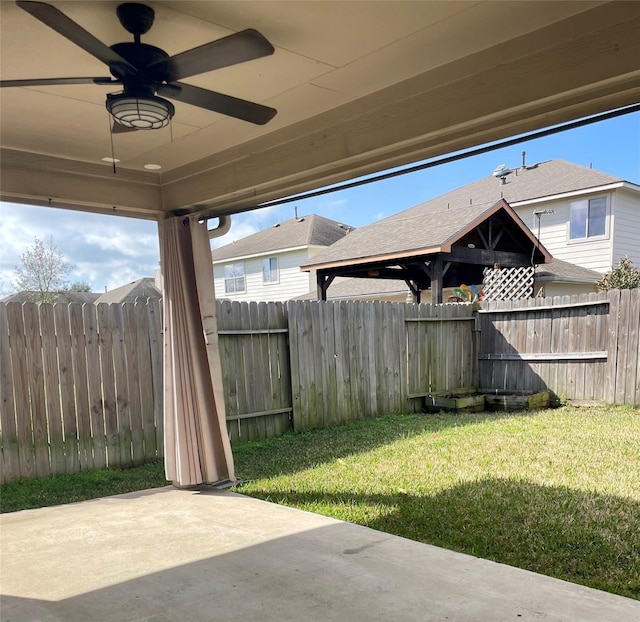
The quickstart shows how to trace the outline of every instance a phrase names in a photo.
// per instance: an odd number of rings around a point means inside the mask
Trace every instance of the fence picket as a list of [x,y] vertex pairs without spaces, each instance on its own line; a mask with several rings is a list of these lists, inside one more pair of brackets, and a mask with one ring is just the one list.
[[45,381],[45,387],[51,471],[53,475],[66,473],[66,464],[62,418],[57,342],[55,326],[54,309],[52,304],[40,304],[39,309],[42,341],[41,342]]
[[82,304],[72,302],[68,307],[69,315],[73,369],[73,382],[75,390],[79,457],[79,469],[84,470],[94,468],[92,445],[91,418],[89,404],[89,397],[86,348]]
[[140,374],[138,356],[138,330],[134,304],[122,305],[122,346],[124,350],[126,362],[126,382],[128,399],[127,401],[128,419],[130,423],[131,443],[131,456],[133,465],[141,465],[144,461],[144,442],[142,408],[140,388]]
[[[339,325],[340,329],[339,332],[336,324],[336,353],[339,357],[340,363],[340,367],[336,369],[336,376],[338,384],[338,389],[337,394],[343,398],[338,397],[339,422],[351,421],[356,418],[354,407],[354,384],[352,381],[352,365],[351,361],[352,343],[355,338],[351,333],[349,324],[350,318],[350,307],[352,303],[345,301],[337,302],[338,306]],[[340,369],[340,375],[338,375],[338,369]]]
[[5,344],[0,349],[0,428],[2,432],[2,462],[0,466],[2,473],[1,479],[2,483],[11,481],[20,477],[19,445],[16,423],[16,408],[13,390],[15,385],[12,370],[10,348],[10,336],[6,305],[0,304],[0,343]]
[[163,399],[164,395],[163,378],[164,372],[162,351],[163,353],[162,305],[160,301],[149,301],[149,344],[151,356],[150,358],[153,393],[153,416],[156,438],[155,444],[157,457],[162,457],[164,454],[164,444]]
[[292,417],[294,430],[304,431],[304,407],[302,403],[301,378],[301,373],[299,355],[300,348],[298,341],[299,330],[298,329],[298,313],[300,306],[298,302],[292,301],[287,302],[287,311],[289,330],[289,339],[290,361],[291,383],[293,413]]
[[630,323],[630,328],[626,346],[628,350],[627,357],[628,362],[626,384],[627,389],[625,393],[625,404],[640,405],[640,321],[637,320],[640,318],[640,289],[636,289],[630,292],[630,309],[629,313]]
[[9,332],[11,336],[11,354],[12,374],[14,382],[16,421],[16,429],[19,451],[20,478],[31,479],[35,477],[35,470],[29,390],[27,379],[28,370],[27,365],[26,340],[21,303],[7,303],[7,313]]
[[56,303],[53,307],[58,350],[59,372],[61,404],[63,419],[63,427],[66,469],[66,473],[76,473],[80,468],[76,406],[75,402],[71,334],[70,329],[68,304]]
[[134,305],[134,311],[137,335],[137,347],[141,416],[145,461],[156,459],[157,451],[157,446],[155,424],[152,359],[152,353],[150,347],[150,315],[151,305],[146,301],[138,299]]
[[107,461],[105,438],[105,428],[102,393],[102,379],[100,367],[100,346],[97,325],[97,307],[92,304],[85,304],[82,309],[86,351],[87,383],[93,459],[95,468],[105,468]]
[[34,459],[36,477],[44,477],[50,474],[48,438],[46,415],[46,407],[42,353],[38,307],[32,304],[24,304],[23,313],[27,352],[28,379],[30,395],[30,403],[32,424]]
[[624,404],[627,389],[632,387],[627,387],[627,370],[629,366],[629,349],[631,298],[629,289],[620,291],[618,323],[617,354],[616,371],[615,384],[616,382],[615,395],[615,403]]
[[111,467],[119,467],[124,465],[120,453],[120,442],[118,428],[116,397],[116,387],[114,361],[113,337],[113,318],[110,304],[100,303],[97,310],[99,338],[100,342],[100,361],[102,380],[104,416],[107,457],[107,464]]

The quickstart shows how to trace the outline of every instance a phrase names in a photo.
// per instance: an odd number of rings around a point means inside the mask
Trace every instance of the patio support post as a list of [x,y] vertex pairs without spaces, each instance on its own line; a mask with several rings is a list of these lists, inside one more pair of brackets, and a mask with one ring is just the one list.
[[169,217],[159,223],[163,288],[164,354],[164,449],[166,478],[181,487],[227,480],[235,480],[233,460],[227,432],[223,388],[217,336],[216,310],[209,238],[206,223],[198,223],[196,216],[188,217]]

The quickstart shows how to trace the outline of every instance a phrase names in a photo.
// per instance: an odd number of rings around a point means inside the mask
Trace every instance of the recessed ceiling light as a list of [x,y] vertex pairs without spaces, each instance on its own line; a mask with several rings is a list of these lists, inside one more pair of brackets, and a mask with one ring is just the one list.
[[155,164],[145,164],[144,167],[145,169],[150,170],[158,170],[162,168],[161,165]]
[[115,158],[109,157],[105,157],[101,160],[110,163],[116,163],[120,162],[120,160]]

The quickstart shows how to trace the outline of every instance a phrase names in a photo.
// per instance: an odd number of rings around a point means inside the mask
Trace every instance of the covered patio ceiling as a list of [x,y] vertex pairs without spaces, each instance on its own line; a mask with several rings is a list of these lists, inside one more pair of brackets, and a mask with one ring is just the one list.
[[[113,135],[113,153],[118,160],[116,174],[103,158],[112,156],[110,122],[103,102],[114,86],[83,85],[0,89],[1,200],[155,219],[178,213],[227,214],[250,209],[262,202],[361,175],[630,104],[640,101],[640,4],[635,2],[490,2],[471,0],[452,2],[282,2],[269,0],[252,2],[148,2],[156,12],[155,24],[142,40],[174,54],[247,28],[257,28],[275,47],[274,55],[189,78],[185,82],[277,108],[278,114],[268,125],[256,126],[178,102],[172,128]],[[109,75],[103,64],[10,2],[0,2],[0,68],[3,80],[52,77]],[[51,2],[107,45],[132,39],[115,18],[117,2]],[[144,170],[147,163],[163,167],[156,171]]]

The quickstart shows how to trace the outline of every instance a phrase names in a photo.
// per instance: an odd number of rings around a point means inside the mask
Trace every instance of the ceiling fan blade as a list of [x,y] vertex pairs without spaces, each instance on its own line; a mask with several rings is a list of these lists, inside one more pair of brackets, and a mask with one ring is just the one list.
[[125,126],[115,121],[114,121],[112,125],[112,134],[117,134],[128,133],[138,131],[136,128]]
[[188,77],[270,55],[274,53],[274,48],[262,34],[252,28],[242,31],[178,54],[150,65],[145,71],[145,75],[156,76],[160,77],[168,82],[173,82]]
[[0,87],[19,87],[40,86],[63,85],[90,84],[102,84],[107,85],[122,83],[109,77],[78,77],[76,78],[52,78],[34,79],[12,80],[0,80]]
[[270,121],[277,113],[275,109],[248,101],[186,84],[174,82],[170,84],[160,86],[157,93],[166,97],[252,123],[258,125],[263,125]]
[[107,65],[116,65],[131,75],[137,73],[136,68],[118,54],[60,11],[55,7],[46,3],[23,0],[17,0],[16,4],[21,8],[43,23]]

